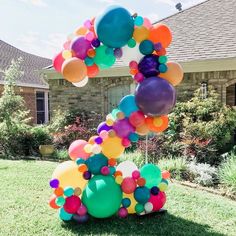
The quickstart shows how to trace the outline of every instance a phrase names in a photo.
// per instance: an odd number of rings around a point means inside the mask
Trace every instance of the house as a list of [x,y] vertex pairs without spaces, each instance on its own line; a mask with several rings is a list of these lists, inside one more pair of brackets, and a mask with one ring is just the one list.
[[[159,21],[169,26],[173,34],[173,42],[168,50],[169,60],[178,61],[183,67],[185,73],[183,82],[177,87],[178,100],[184,100],[189,98],[193,95],[193,91],[202,86],[202,92],[207,91],[207,85],[213,85],[218,93],[222,103],[232,106],[236,106],[236,4],[236,0],[208,0],[204,2]],[[129,67],[119,60],[111,69],[102,71],[96,78],[90,79],[88,84],[82,88],[75,87],[70,83],[65,80],[51,68],[47,68],[44,72],[47,77],[50,88],[50,101],[51,111],[61,108],[66,109],[77,108],[92,111],[96,111],[104,115],[110,112],[117,104],[121,97],[134,91],[135,85],[129,74]]]
[[[40,69],[47,66],[51,64],[51,60],[30,54],[22,51],[12,46],[1,40],[0,41],[0,69],[3,70],[7,68],[11,63],[12,59],[16,60],[20,57],[22,57],[23,61],[21,65],[21,69],[24,73],[16,82],[17,87],[15,92],[23,97],[27,107],[30,111],[30,115],[32,118],[32,123],[39,124],[48,122],[49,116],[48,107],[48,103],[49,85],[42,79],[42,75],[40,75]],[[0,97],[3,90],[4,82],[2,73],[0,73]]]

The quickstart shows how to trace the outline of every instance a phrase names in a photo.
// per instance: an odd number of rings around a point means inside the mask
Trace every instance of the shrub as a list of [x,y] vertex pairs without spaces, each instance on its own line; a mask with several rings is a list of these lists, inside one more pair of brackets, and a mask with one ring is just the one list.
[[227,158],[219,167],[219,174],[220,182],[224,184],[226,186],[232,189],[233,192],[236,192],[236,155],[233,153],[231,153]]
[[140,168],[145,162],[145,156],[143,155],[139,152],[127,152],[129,153],[125,153],[120,157],[119,162],[121,162],[127,160],[133,161],[137,166],[138,167]]
[[65,149],[60,149],[62,150],[57,150],[53,153],[53,157],[59,160],[70,160],[70,158],[67,150]]
[[177,180],[184,179],[188,179],[187,164],[186,159],[181,157],[177,157],[175,158],[171,157],[168,159],[163,159],[159,160],[158,165],[161,169],[162,170],[167,170],[171,173],[171,177],[174,178],[179,179]]
[[202,163],[190,162],[188,165],[189,175],[190,173],[190,178],[189,180],[198,184],[205,186],[212,186],[217,183],[217,169],[214,167],[213,167],[206,163]]

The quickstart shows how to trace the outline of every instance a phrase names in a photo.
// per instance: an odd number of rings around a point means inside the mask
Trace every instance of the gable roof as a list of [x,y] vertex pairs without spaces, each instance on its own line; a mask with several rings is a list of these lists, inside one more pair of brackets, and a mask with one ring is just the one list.
[[[24,73],[24,75],[20,77],[17,81],[17,85],[22,86],[40,88],[49,88],[48,84],[44,81],[40,75],[40,69],[51,64],[51,60],[46,58],[41,57],[24,52],[12,46],[1,40],[0,41],[0,69],[6,69],[11,63],[12,59],[18,60],[17,59],[22,56],[23,60],[23,61],[21,65],[21,69]],[[2,73],[0,73],[0,83],[1,85],[4,81],[3,80]]]

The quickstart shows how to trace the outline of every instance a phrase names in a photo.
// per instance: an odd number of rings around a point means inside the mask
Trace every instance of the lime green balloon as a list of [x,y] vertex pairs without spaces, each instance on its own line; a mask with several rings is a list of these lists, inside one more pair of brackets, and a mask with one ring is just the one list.
[[145,186],[149,188],[152,188],[154,186],[158,186],[158,185],[161,181],[162,180],[162,176],[161,171],[159,167],[153,164],[146,164],[140,169],[141,177],[145,178],[146,182]]
[[103,45],[97,48],[96,49],[96,56],[94,58],[94,62],[98,65],[100,69],[107,69],[111,67],[115,62],[116,58],[115,57],[113,52],[113,54],[109,53],[109,51],[107,47]]
[[94,217],[99,218],[104,218],[109,217],[116,213],[120,207],[122,199],[122,192],[120,186],[115,182],[114,177],[110,176],[96,175],[89,181],[82,195],[82,200],[83,204],[87,207],[88,211],[88,213]]

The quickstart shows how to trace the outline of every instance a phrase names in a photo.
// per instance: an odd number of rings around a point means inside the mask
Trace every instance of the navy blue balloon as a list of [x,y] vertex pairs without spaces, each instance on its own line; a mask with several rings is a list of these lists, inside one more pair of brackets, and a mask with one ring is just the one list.
[[75,214],[74,216],[73,214],[73,218],[72,216],[73,220],[74,220],[78,223],[84,223],[88,221],[89,220],[89,216],[90,215],[86,214],[82,216]]
[[99,40],[105,45],[112,48],[119,48],[125,46],[132,37],[134,29],[134,21],[131,15],[126,9],[119,6],[111,6],[95,19],[95,30]]
[[159,57],[156,55],[147,55],[143,57],[139,63],[138,66],[139,71],[147,78],[149,77],[156,76],[159,74],[159,65],[160,65],[159,61]]
[[167,81],[161,78],[157,77],[151,77],[147,79],[146,79],[141,83],[137,86],[135,93],[135,99],[138,106],[143,113],[149,116],[158,116],[167,114],[171,112],[171,111],[175,105],[176,101],[176,92],[173,86]]

